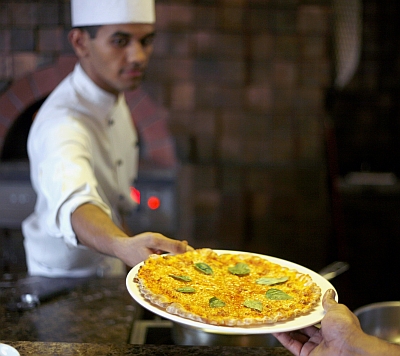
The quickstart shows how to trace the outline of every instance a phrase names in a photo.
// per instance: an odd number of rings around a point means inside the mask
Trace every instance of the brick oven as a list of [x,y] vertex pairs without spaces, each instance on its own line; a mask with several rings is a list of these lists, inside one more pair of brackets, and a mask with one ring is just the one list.
[[[48,95],[56,86],[73,68],[77,58],[69,55],[61,57],[54,65],[40,69],[14,82],[11,86],[0,98],[0,229],[3,238],[0,256],[4,272],[10,271],[11,266],[24,264],[22,236],[15,242],[14,234],[20,230],[21,222],[30,214],[34,207],[36,196],[30,184],[29,171],[26,143],[30,127],[35,113]],[[139,89],[125,94],[139,135],[140,153],[140,166],[138,180],[132,183],[132,198],[138,202],[137,209],[131,213],[127,222],[134,233],[150,230],[159,232],[174,237],[178,229],[177,177],[178,167],[174,144],[167,128],[167,112],[153,101],[143,90]]]

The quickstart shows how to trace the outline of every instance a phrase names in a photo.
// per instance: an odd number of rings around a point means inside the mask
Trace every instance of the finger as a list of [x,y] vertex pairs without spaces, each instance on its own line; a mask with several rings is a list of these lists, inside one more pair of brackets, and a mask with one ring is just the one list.
[[290,335],[293,339],[298,341],[302,343],[302,344],[306,343],[309,339],[309,336],[308,336],[301,332],[295,331],[291,332],[290,331]]
[[322,302],[324,310],[327,311],[333,306],[337,304],[335,297],[336,294],[334,290],[332,289],[328,289],[324,294]]
[[315,342],[311,340],[310,340],[302,347],[301,354],[302,355],[311,355],[311,354],[314,349],[320,345],[320,342]]
[[273,333],[274,336],[284,347],[295,355],[299,355],[303,346],[303,343],[297,340],[292,338],[291,333],[281,332],[283,333]]
[[146,233],[140,235],[145,235],[148,239],[147,248],[153,251],[159,251],[173,253],[183,253],[187,251],[188,245],[187,241],[182,241],[169,238],[159,233],[150,232]]
[[185,243],[186,243],[186,251],[194,251],[194,248],[188,244],[189,243],[185,240],[181,241]]
[[294,335],[291,337],[298,338],[299,342],[300,340],[304,340],[305,337],[307,340],[315,335],[319,330],[317,327],[313,326],[309,326],[300,330],[290,332]]

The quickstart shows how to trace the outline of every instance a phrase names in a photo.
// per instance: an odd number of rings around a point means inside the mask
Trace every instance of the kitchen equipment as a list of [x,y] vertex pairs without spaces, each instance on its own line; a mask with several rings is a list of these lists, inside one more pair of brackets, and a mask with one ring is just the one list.
[[341,274],[349,269],[349,264],[346,262],[340,261],[336,261],[320,270],[319,273],[321,276],[328,280],[330,280]]
[[[21,226],[22,221],[33,212],[36,200],[36,194],[32,187],[30,180],[30,172],[29,161],[18,161],[0,162],[0,275],[6,273],[25,272],[26,268]],[[160,167],[156,165],[144,162],[140,162],[138,177],[131,187],[132,197],[138,204],[126,217],[125,222],[134,235],[146,231],[156,231],[168,236],[174,237],[178,234],[179,224],[179,210],[178,173],[176,168]]]
[[39,276],[28,276],[25,278],[21,278],[15,281],[0,281],[0,301],[8,311],[23,311],[35,308],[40,304],[63,294],[66,294],[83,284],[87,283],[90,278],[65,278],[67,277],[54,278]]
[[228,346],[251,347],[277,347],[281,345],[277,339],[271,334],[246,334],[230,335],[206,331],[179,323],[172,323],[172,338],[175,344],[180,345],[216,346]]
[[362,0],[333,0],[334,26],[334,43],[335,65],[336,76],[334,84],[336,89],[339,90],[343,89],[353,77],[359,64],[361,55],[362,33]]
[[400,301],[389,301],[383,302],[375,303],[360,307],[354,311],[355,315],[359,318],[362,329],[368,334],[372,335],[393,343],[400,344]]

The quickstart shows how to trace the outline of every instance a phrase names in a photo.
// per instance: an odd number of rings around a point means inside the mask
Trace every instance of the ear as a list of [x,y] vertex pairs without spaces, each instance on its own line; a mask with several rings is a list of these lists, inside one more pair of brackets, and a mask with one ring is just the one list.
[[86,57],[87,56],[89,51],[88,46],[89,37],[88,33],[79,29],[75,28],[69,32],[68,37],[69,41],[71,44],[74,50],[76,55],[80,58]]

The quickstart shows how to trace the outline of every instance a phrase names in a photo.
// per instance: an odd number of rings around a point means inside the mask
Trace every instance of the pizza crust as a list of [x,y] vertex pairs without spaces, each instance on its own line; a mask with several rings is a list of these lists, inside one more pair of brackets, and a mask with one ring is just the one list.
[[[251,326],[274,323],[289,320],[308,313],[313,310],[320,300],[322,290],[314,283],[309,275],[278,265],[258,256],[243,253],[237,254],[218,254],[210,249],[199,249],[179,255],[151,255],[139,269],[134,281],[138,284],[138,288],[145,299],[169,313],[199,322],[222,326]],[[271,286],[259,285],[254,282],[258,279],[267,275],[274,277],[289,276],[289,281]],[[228,272],[228,267],[234,265],[239,262],[250,265],[251,273],[245,276],[238,276]],[[270,300],[265,297],[265,292],[271,288],[275,288],[281,290],[291,296],[291,300]],[[198,271],[193,265],[198,262],[204,262],[213,268],[213,275],[207,275]],[[246,299],[254,299],[262,302],[263,308],[261,312],[242,305]],[[218,308],[211,308],[208,301],[213,297],[217,297],[226,303],[224,307]],[[181,293],[176,290],[182,286],[192,286],[197,291],[193,293]],[[185,282],[174,279],[170,275],[181,275],[190,276],[191,282]]]

